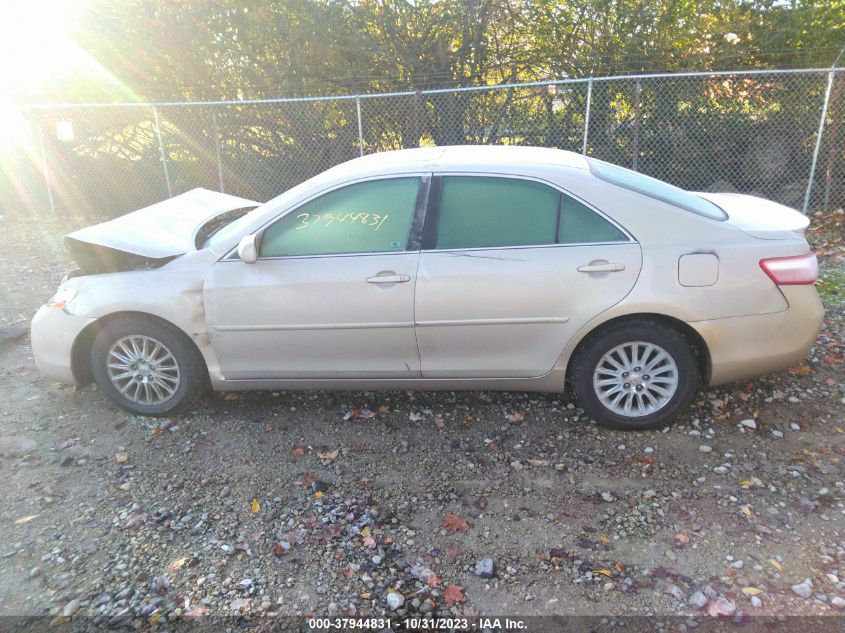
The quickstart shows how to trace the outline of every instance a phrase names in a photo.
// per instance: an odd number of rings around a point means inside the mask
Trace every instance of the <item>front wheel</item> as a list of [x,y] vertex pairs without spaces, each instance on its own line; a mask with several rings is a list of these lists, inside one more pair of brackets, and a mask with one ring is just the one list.
[[579,403],[586,412],[602,426],[620,430],[644,430],[657,428],[672,422],[689,403],[696,389],[698,377],[695,355],[687,339],[678,331],[660,322],[643,319],[620,322],[610,326],[587,339],[574,357],[571,382]]
[[190,406],[202,392],[206,375],[202,357],[186,336],[172,326],[155,320],[136,317],[118,317],[106,324],[96,336],[91,349],[91,365],[95,381],[102,392],[123,408],[140,415],[164,415],[176,413]]

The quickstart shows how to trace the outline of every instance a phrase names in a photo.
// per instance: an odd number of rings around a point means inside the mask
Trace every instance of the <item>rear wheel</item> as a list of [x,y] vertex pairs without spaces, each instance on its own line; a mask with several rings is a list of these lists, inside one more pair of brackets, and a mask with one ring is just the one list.
[[644,430],[656,428],[672,422],[688,404],[695,392],[698,376],[695,356],[689,343],[683,334],[661,322],[644,319],[638,319],[613,324],[587,339],[581,347],[573,360],[572,385],[582,408],[601,425],[620,430]]
[[163,415],[176,413],[190,406],[200,394],[205,384],[205,371],[202,357],[190,341],[175,328],[159,321],[137,317],[119,317],[106,324],[95,337],[91,352],[91,366],[96,383],[102,392],[122,407],[134,413],[145,415]]

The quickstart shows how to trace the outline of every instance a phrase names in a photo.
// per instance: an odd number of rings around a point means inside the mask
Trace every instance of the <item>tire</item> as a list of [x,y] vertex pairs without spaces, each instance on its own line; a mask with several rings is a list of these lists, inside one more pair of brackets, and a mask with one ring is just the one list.
[[670,424],[687,406],[695,393],[698,383],[698,372],[696,358],[690,343],[679,331],[659,321],[647,319],[637,319],[615,323],[588,337],[576,353],[571,374],[571,384],[581,407],[601,426],[618,430],[650,430]]
[[132,316],[122,316],[109,321],[97,334],[91,347],[91,364],[94,380],[102,392],[121,407],[133,413],[148,416],[170,415],[183,411],[192,405],[207,385],[207,371],[202,356],[190,340],[175,327],[157,319]]

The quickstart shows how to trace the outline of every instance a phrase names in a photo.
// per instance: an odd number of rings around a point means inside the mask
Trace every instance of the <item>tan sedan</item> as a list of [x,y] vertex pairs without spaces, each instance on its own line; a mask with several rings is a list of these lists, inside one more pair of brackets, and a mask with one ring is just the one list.
[[169,414],[189,406],[207,384],[219,391],[262,389],[477,389],[561,391],[569,384],[589,416],[613,428],[643,429],[665,424],[681,413],[699,386],[714,385],[788,367],[804,358],[818,333],[824,313],[814,286],[818,265],[803,235],[808,218],[776,203],[746,195],[691,193],[623,168],[568,152],[543,148],[462,146],[423,148],[371,155],[339,165],[263,204],[199,189],[66,237],[66,245],[79,266],[33,319],[32,342],[38,366],[51,379],[81,385],[94,379],[105,394],[127,409],[142,414]]

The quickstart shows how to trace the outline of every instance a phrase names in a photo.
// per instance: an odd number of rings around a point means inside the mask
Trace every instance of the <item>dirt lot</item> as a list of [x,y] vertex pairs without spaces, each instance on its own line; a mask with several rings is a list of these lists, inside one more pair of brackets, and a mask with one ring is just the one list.
[[[842,215],[810,237],[823,256],[827,321],[808,362],[788,372],[702,393],[675,426],[662,432],[635,434],[604,431],[585,418],[568,397],[514,393],[262,393],[208,397],[189,415],[164,421],[134,417],[115,408],[91,387],[80,390],[48,383],[35,370],[27,334],[0,344],[0,615],[90,616],[95,623],[138,626],[206,613],[258,620],[263,615],[549,614],[686,615],[703,621],[708,615],[837,613],[845,607],[845,359]],[[67,219],[38,226],[0,218],[5,273],[0,284],[0,327],[26,322],[55,287],[68,265],[58,237],[77,223]]]

